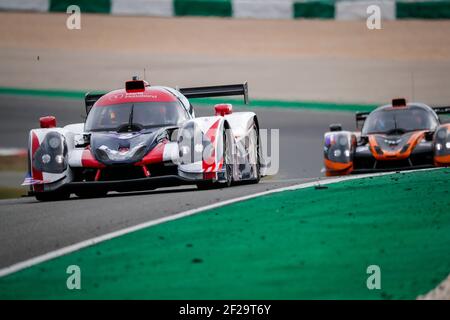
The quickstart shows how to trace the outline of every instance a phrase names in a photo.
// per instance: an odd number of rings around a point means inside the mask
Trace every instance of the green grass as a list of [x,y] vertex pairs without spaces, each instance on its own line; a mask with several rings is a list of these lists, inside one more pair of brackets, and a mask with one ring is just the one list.
[[[324,189],[310,188],[273,194],[234,204],[131,233],[38,265],[0,279],[0,298],[5,299],[214,299],[413,299],[435,287],[450,272],[450,210],[449,183],[450,169],[396,174],[332,184]],[[79,265],[82,273],[81,290],[69,291],[66,287],[66,268],[71,264]],[[368,265],[378,265],[381,269],[381,290],[368,290],[366,286]]]
[[14,198],[18,198],[26,194],[27,193],[26,188],[21,188],[1,187],[0,185],[0,199],[7,199]]
[[209,16],[228,17],[232,16],[232,0],[174,0],[173,4],[174,8],[174,12],[175,16]]
[[27,157],[25,156],[0,156],[0,171],[9,171],[22,172],[26,172],[27,170]]
[[[235,107],[258,107],[277,108],[300,109],[323,111],[340,111],[345,112],[366,111],[370,111],[378,106],[373,104],[343,103],[315,102],[313,101],[292,101],[268,99],[251,99],[248,106],[244,104],[242,99],[207,98],[201,99],[195,98],[197,99],[191,99],[192,103],[197,106],[208,106],[220,103],[232,103]],[[5,87],[0,87],[0,94],[54,98],[58,98],[82,100],[87,91],[56,90],[54,89],[29,89]]]

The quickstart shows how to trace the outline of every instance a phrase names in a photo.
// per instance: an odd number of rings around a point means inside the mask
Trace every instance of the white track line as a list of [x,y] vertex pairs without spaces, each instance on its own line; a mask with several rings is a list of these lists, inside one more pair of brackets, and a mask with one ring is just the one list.
[[[301,189],[311,187],[318,185],[325,185],[339,182],[377,176],[394,174],[397,172],[386,172],[379,173],[339,177],[321,180],[322,181],[313,181],[266,191],[249,195],[231,199],[189,210],[170,216],[150,221],[129,227],[86,240],[30,259],[11,265],[0,270],[0,277],[2,277],[35,265],[67,254],[95,244],[146,228],[167,222],[175,220],[196,214],[200,212],[220,207],[234,203],[270,194]],[[414,172],[419,170],[411,170],[409,171],[403,171],[402,173]],[[435,170],[434,169],[426,169],[428,170]]]

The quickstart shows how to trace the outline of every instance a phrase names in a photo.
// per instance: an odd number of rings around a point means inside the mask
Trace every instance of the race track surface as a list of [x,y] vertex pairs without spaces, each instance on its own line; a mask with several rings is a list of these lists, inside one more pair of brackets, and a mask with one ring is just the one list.
[[[264,178],[259,185],[242,185],[224,189],[205,191],[198,191],[195,186],[188,186],[122,194],[113,193],[104,198],[92,199],[79,199],[74,197],[69,200],[49,203],[40,203],[29,197],[18,199],[0,201],[0,268],[43,254],[56,249],[117,230],[198,207],[245,195],[314,179],[322,176],[322,144],[323,134],[331,123],[342,123],[344,128],[354,129],[354,118],[351,113],[339,112],[320,112],[270,108],[252,108],[258,115],[261,128],[280,129],[280,169],[277,175]],[[3,147],[26,147],[26,142],[28,130],[38,126],[38,120],[40,116],[51,114],[57,117],[59,125],[81,122],[84,112],[83,101],[0,95],[0,133]],[[212,107],[201,106],[196,108],[197,116],[212,114]]]

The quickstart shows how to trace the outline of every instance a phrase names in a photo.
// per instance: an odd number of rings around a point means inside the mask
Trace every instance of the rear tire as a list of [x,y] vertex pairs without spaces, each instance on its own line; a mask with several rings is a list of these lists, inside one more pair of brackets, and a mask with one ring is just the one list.
[[[248,157],[247,161],[249,161],[247,165],[251,166],[251,178],[247,177],[243,180],[240,180],[238,183],[242,185],[256,184],[260,182],[261,176],[260,153],[260,146],[259,131],[258,127],[255,122],[253,126],[253,131],[249,136],[249,141],[248,146],[246,145]],[[251,149],[253,145],[253,151]]]
[[66,192],[55,191],[51,191],[49,192],[39,192],[35,193],[35,196],[36,200],[43,202],[51,201],[55,201],[66,200],[70,198],[70,193]]
[[208,190],[212,189],[217,188],[217,184],[213,182],[208,181],[204,181],[202,182],[198,182],[196,185],[199,190]]
[[226,182],[222,183],[218,183],[223,187],[230,187],[233,181],[233,171],[232,156],[230,153],[232,150],[231,138],[229,135],[230,130],[227,130],[227,128],[225,128],[223,136],[223,167],[225,168],[226,176]]
[[85,199],[98,198],[104,197],[107,195],[107,191],[96,191],[92,192],[78,192],[74,194],[79,198]]
[[[255,122],[253,125],[253,131],[256,138],[254,142],[255,148],[252,152],[254,153],[256,158],[255,160],[255,164],[251,163],[252,166],[257,167],[253,169],[256,171],[256,178],[248,181],[253,184],[259,183],[261,179],[261,159],[259,135],[259,131],[258,127]],[[251,162],[253,162],[253,159],[250,159]],[[250,149],[249,152],[250,154]]]
[[255,123],[253,126],[254,133],[255,131],[256,141],[256,146],[254,151],[256,154],[256,165],[255,163],[256,169],[256,178],[250,182],[256,184],[260,182],[261,176],[260,154],[260,144],[259,129],[257,125]]

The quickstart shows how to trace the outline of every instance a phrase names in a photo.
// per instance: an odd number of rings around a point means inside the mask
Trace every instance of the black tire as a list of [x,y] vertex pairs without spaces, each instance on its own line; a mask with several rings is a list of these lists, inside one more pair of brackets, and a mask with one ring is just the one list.
[[230,130],[226,130],[229,128],[225,128],[223,136],[223,157],[224,161],[223,166],[225,167],[226,175],[226,182],[222,183],[218,183],[223,187],[230,187],[233,181],[233,164],[228,161],[227,162],[228,151],[229,153],[231,146],[228,144],[232,141],[229,135]]
[[255,130],[256,134],[257,141],[256,142],[256,169],[257,175],[256,179],[250,181],[252,183],[256,184],[260,182],[261,176],[260,154],[260,142],[259,129],[256,123],[254,123],[253,128]]
[[217,188],[217,184],[213,182],[207,181],[201,181],[203,182],[198,182],[196,185],[199,190],[208,190]]
[[36,192],[35,195],[36,200],[43,202],[51,201],[55,201],[66,200],[70,198],[70,193],[66,192],[54,191],[50,191],[52,192]]
[[88,191],[84,192],[78,192],[74,194],[79,198],[85,199],[98,198],[104,197],[106,196],[108,192],[106,191],[93,191],[89,192]]

